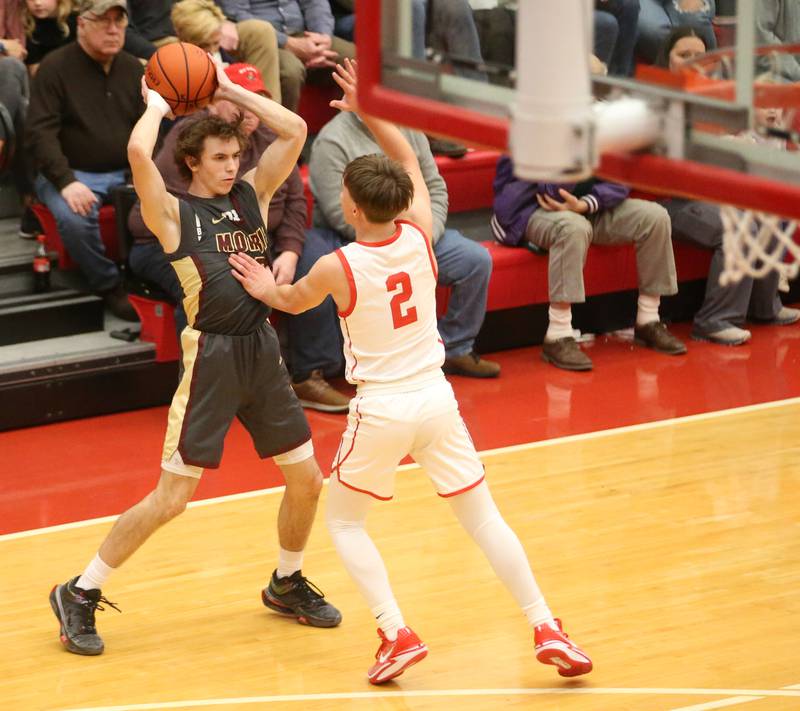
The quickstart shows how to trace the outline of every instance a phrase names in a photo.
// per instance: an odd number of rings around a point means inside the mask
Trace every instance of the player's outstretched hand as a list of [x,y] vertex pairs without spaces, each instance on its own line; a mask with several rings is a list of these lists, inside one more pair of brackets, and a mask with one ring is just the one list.
[[359,112],[359,108],[357,96],[357,65],[356,61],[345,57],[344,64],[337,64],[335,70],[332,74],[333,78],[343,91],[343,98],[340,100],[331,100],[330,106],[342,111]]
[[267,299],[275,288],[275,280],[271,271],[260,264],[256,260],[244,253],[234,253],[229,258],[229,264],[233,267],[232,274],[242,285],[247,292],[254,298],[269,303]]

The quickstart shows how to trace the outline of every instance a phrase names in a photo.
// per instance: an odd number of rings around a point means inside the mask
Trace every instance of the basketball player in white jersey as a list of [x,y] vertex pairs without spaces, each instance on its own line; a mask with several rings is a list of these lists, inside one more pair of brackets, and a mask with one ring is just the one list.
[[[350,406],[348,424],[332,467],[326,521],[342,561],[366,599],[379,625],[380,646],[367,678],[374,684],[385,683],[427,655],[427,647],[407,625],[392,593],[384,563],[363,525],[372,501],[392,499],[396,466],[409,453],[427,472],[440,496],[447,498],[457,518],[479,546],[522,609],[534,631],[536,657],[542,663],[555,665],[562,676],[576,676],[592,670],[592,662],[562,631],[560,622],[554,619],[535,580],[520,541],[500,516],[484,479],[484,471],[462,419],[451,387],[441,371],[445,351],[436,329],[435,296],[437,264],[429,241],[432,219],[429,197],[415,154],[401,132],[393,124],[361,114],[362,118],[386,155],[363,156],[349,163],[344,172],[341,201],[346,219],[355,229],[356,241],[319,260],[308,275],[293,285],[277,286],[271,273],[245,254],[231,255],[233,274],[251,295],[282,311],[297,313],[313,307],[332,294],[338,308],[343,335],[347,378],[359,389]],[[331,104],[343,111],[358,111],[354,65],[346,60],[333,76],[344,91],[344,98]]]

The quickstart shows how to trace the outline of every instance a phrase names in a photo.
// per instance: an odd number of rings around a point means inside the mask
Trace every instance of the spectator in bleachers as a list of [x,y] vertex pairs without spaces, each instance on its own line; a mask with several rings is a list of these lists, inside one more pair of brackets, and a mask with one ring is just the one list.
[[121,273],[115,263],[106,256],[98,225],[98,208],[114,187],[126,183],[128,136],[144,109],[141,94],[142,65],[136,58],[122,51],[127,15],[126,0],[83,0],[79,8],[77,41],[53,51],[44,58],[32,86],[25,141],[38,170],[35,186],[39,198],[53,214],[66,249],[79,266],[92,291],[104,296],[107,306],[119,317],[136,321],[135,312],[128,301]]
[[19,138],[23,127],[28,98],[28,76],[24,65],[19,59],[3,55],[0,59],[0,175],[4,176],[10,170],[13,160],[15,166],[19,164],[18,159],[21,152],[19,148]]
[[306,81],[333,84],[329,70],[343,57],[355,58],[355,45],[334,35],[334,18],[328,0],[218,0],[228,18],[236,22],[252,19],[266,20],[274,27],[277,36],[282,104],[293,111],[297,111],[301,90]]
[[28,53],[25,62],[33,78],[42,59],[50,52],[75,40],[77,29],[77,14],[73,10],[72,0],[25,0],[23,7],[23,18],[26,37],[26,48]]
[[705,42],[695,29],[689,26],[684,26],[673,29],[665,40],[656,60],[656,64],[673,72],[678,72],[683,66],[701,56],[708,50]]
[[[470,0],[475,24],[479,38],[482,57],[488,62],[505,67],[509,74],[515,65],[516,25],[516,0]],[[490,76],[492,82],[510,86],[512,82],[510,77]]]
[[[477,67],[483,63],[480,40],[474,14],[469,0],[411,0],[411,56],[422,61],[426,58],[426,47],[430,47],[432,52],[439,52],[444,65],[450,67],[455,75],[486,82],[486,73]],[[336,35],[352,41],[355,18],[353,0],[330,0],[335,19]],[[434,154],[457,158],[464,156],[468,150],[463,145],[436,137],[429,136],[430,147]],[[487,0],[494,4],[498,0]]]
[[221,51],[221,59],[228,63],[248,63],[258,68],[264,83],[272,98],[280,103],[281,99],[276,35],[272,26],[264,21],[252,19],[237,23],[229,22],[212,0],[197,0],[178,2],[174,0],[129,0],[131,22],[126,33],[126,50],[143,59],[148,59],[160,46],[179,40],[196,44],[216,54]]
[[[722,287],[718,281],[724,267],[723,226],[718,205],[710,203],[679,198],[670,198],[662,202],[671,217],[673,237],[699,248],[714,250],[707,279],[703,304],[694,317],[692,337],[698,340],[731,346],[744,344],[751,339],[751,332],[743,327],[749,314],[753,320],[787,326],[800,319],[800,311],[783,306],[778,295],[779,275],[774,271],[757,280],[747,277]],[[687,62],[704,53],[706,49],[702,39],[690,27],[677,28],[669,35],[659,56],[659,65],[676,72]],[[775,124],[777,113],[773,111],[756,110],[756,118],[763,124]]]
[[712,49],[716,47],[716,40],[711,22],[715,15],[715,0],[642,0],[638,26],[639,33],[636,48],[637,53],[647,62],[655,62],[659,53],[672,29],[683,26],[692,27],[702,39],[707,48]]
[[[6,94],[5,107],[9,115],[6,126],[0,130],[5,136],[0,138],[5,147],[0,152],[0,161],[5,151],[6,158],[10,157],[10,150],[12,146],[12,134],[10,129],[14,128],[13,143],[16,147],[13,165],[10,170],[15,186],[22,200],[23,214],[19,230],[19,236],[26,239],[34,237],[41,229],[34,215],[27,206],[32,196],[33,189],[26,170],[23,147],[24,137],[22,133],[28,98],[28,89],[27,76],[23,78],[19,70],[27,55],[20,5],[15,1],[0,2],[0,73],[5,83],[4,91],[12,94]],[[20,88],[24,81],[24,90]]]
[[[487,292],[492,263],[488,251],[480,244],[445,226],[448,209],[447,187],[437,168],[425,136],[421,132],[403,129],[417,155],[430,195],[434,219],[433,248],[439,267],[438,283],[451,289],[446,313],[439,319],[438,328],[446,349],[445,373],[481,378],[496,377],[501,370],[498,364],[481,358],[474,350],[474,344],[485,315]],[[344,112],[334,117],[322,130],[313,144],[309,166],[311,186],[315,199],[314,224],[326,228],[324,241],[308,241],[297,270],[298,279],[308,273],[316,260],[354,239],[354,230],[344,219],[340,199],[343,170],[351,160],[380,150],[372,135],[354,113]],[[294,373],[320,370],[327,376],[338,372],[343,368],[342,338],[335,306],[330,297],[319,306],[296,317],[290,325],[290,344]]]
[[670,233],[670,220],[664,208],[653,202],[629,198],[629,187],[595,179],[576,184],[559,184],[530,182],[514,177],[512,160],[504,156],[499,161],[494,186],[494,213],[491,224],[494,236],[500,243],[513,246],[527,241],[535,250],[548,253],[549,322],[541,357],[558,368],[582,371],[592,369],[592,362],[575,340],[572,324],[571,304],[585,302],[583,271],[589,245],[635,244],[639,287],[638,305],[634,331],[635,342],[665,354],[678,355],[686,352],[686,346],[671,333],[659,318],[660,296],[677,293],[677,282]]
[[634,68],[634,53],[638,32],[638,21],[640,10],[640,0],[595,0],[594,21],[594,54],[607,65],[609,75],[632,76]]
[[[187,124],[213,113],[228,121],[235,121],[241,116],[241,128],[249,142],[240,157],[238,177],[254,168],[263,152],[275,139],[275,135],[265,126],[260,124],[254,113],[240,109],[229,101],[218,101],[206,109],[178,121],[167,134],[155,160],[168,191],[179,198],[187,197],[190,180],[186,170],[175,162],[175,149],[180,134]],[[299,172],[296,167],[271,199],[267,223],[269,242],[273,249],[273,272],[278,284],[292,283],[299,255],[303,252],[307,208],[303,185]],[[134,243],[130,251],[129,262],[134,275],[156,284],[169,295],[176,306],[176,326],[179,334],[186,325],[186,317],[182,307],[183,293],[175,272],[159,243],[143,222],[138,201],[130,213],[128,224]],[[268,97],[269,93],[257,69],[251,65],[239,63],[226,67],[225,71],[232,81],[248,90]]]
[[[795,0],[759,0],[756,4],[756,45],[794,44],[800,43],[800,4]],[[769,62],[773,61],[777,62],[778,72],[781,76],[793,82],[800,82],[800,64],[797,53],[781,53],[768,58],[763,58],[760,66],[760,70],[767,70]]]

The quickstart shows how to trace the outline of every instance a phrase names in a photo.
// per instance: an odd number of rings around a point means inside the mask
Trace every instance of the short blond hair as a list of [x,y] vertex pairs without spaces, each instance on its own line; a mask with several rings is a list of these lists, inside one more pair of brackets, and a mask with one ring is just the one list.
[[213,0],[181,0],[172,7],[171,18],[176,34],[180,41],[202,46],[207,45],[212,35],[219,30],[225,20],[225,16]]

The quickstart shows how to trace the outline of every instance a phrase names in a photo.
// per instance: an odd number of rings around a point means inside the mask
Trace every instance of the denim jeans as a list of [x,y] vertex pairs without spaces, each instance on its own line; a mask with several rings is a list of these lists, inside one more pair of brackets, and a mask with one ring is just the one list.
[[634,61],[634,53],[638,32],[637,26],[640,9],[640,0],[605,0],[597,4],[594,13],[594,52],[608,67],[610,75],[629,76],[633,73]]
[[[485,315],[488,284],[492,266],[490,253],[480,244],[465,237],[455,230],[447,229],[433,247],[439,270],[439,284],[449,286],[451,290],[447,311],[438,323],[438,329],[444,343],[447,357],[455,357],[471,352]],[[312,370],[321,369],[328,378],[343,371],[342,337],[335,303],[330,295],[322,304],[304,313],[288,318],[289,349],[291,370],[296,379],[304,379]],[[319,228],[307,229],[303,252],[297,264],[295,281],[306,275],[319,258],[334,251],[347,243],[336,231]]]
[[34,186],[39,198],[53,214],[64,245],[70,256],[78,265],[93,291],[101,293],[112,290],[120,282],[120,273],[116,264],[105,255],[105,248],[100,237],[98,215],[100,207],[112,188],[125,182],[125,171],[119,170],[106,173],[92,173],[81,171],[74,171],[75,179],[88,187],[98,198],[88,215],[84,217],[72,211],[57,188],[41,174],[37,175]]
[[668,200],[664,204],[672,220],[673,238],[684,241],[701,248],[714,250],[706,283],[704,302],[694,317],[694,332],[698,335],[708,335],[732,326],[742,327],[748,315],[764,320],[770,320],[776,317],[782,306],[778,293],[778,273],[773,271],[758,280],[746,276],[737,282],[723,287],[718,282],[724,266],[723,228],[718,205],[676,198]]
[[184,294],[176,273],[159,242],[154,239],[148,242],[134,243],[131,248],[128,259],[131,271],[136,277],[155,284],[167,293],[176,306],[174,315],[177,335],[180,344],[180,335],[187,324],[187,318],[183,308],[183,300]]

